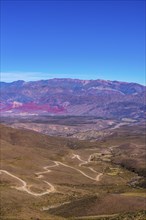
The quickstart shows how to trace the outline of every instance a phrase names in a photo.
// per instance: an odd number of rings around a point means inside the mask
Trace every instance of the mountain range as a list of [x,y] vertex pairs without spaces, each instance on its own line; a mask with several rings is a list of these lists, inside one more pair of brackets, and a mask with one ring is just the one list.
[[0,97],[0,110],[2,115],[44,115],[63,115],[86,116],[94,116],[104,118],[116,118],[114,119],[129,118],[136,119],[145,118],[145,109],[146,105],[145,101],[146,93],[146,87],[142,85],[135,83],[131,83],[115,81],[103,80],[90,80],[68,79],[48,79],[50,80],[45,80],[26,82],[21,80],[9,83],[3,82],[0,83],[1,96]]

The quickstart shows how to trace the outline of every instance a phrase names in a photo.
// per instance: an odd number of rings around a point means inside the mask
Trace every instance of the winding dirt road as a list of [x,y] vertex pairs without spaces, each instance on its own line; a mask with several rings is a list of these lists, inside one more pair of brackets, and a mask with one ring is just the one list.
[[44,192],[40,193],[35,193],[30,190],[27,185],[27,183],[18,177],[5,170],[0,170],[0,174],[4,173],[16,179],[20,182],[21,182],[22,186],[18,187],[12,187],[18,190],[27,192],[27,193],[32,195],[35,196],[42,196],[56,191],[53,185],[46,181],[42,181],[44,182],[50,186],[50,189],[48,189]]
[[[91,154],[86,162],[85,160],[82,160],[80,156],[76,154],[73,154],[73,155],[72,159],[76,158],[80,161],[82,162],[79,164],[79,168],[80,167],[91,162]],[[99,173],[94,169],[91,167],[86,167],[89,169],[94,173],[98,173],[99,174],[95,177],[97,178],[93,178],[88,175],[84,174],[85,176],[96,181],[100,181],[100,177],[104,174],[103,173]]]
[[[52,172],[53,170],[49,169],[51,168],[59,166],[62,166],[67,167],[76,171],[80,173],[84,176],[92,180],[96,181],[100,181],[100,177],[104,174],[103,173],[99,173],[91,167],[86,167],[86,168],[91,170],[94,173],[98,173],[98,175],[94,178],[91,176],[87,174],[81,170],[72,166],[66,164],[58,161],[51,161],[55,164],[47,166],[43,167],[43,168],[45,171],[34,173],[38,176],[35,178],[43,178],[44,176],[44,174]],[[36,193],[31,191],[27,183],[23,180],[15,175],[14,175],[9,172],[5,170],[0,170],[0,174],[4,173],[5,174],[9,175],[10,177],[14,178],[19,181],[22,185],[23,186],[17,187],[12,187],[18,190],[26,192],[31,195],[36,196],[41,196],[52,193],[56,192],[56,190],[54,186],[50,183],[46,181],[42,181],[45,183],[49,186],[49,189],[41,193]],[[72,159],[77,158],[77,159],[82,162],[78,165],[80,167],[91,162],[91,154],[89,157],[87,161],[81,159],[81,157],[79,155],[73,154]]]
[[[103,173],[99,173],[97,171],[90,167],[86,167],[86,168],[91,170],[93,173],[97,173],[99,174],[94,178],[91,176],[86,174],[86,173],[79,169],[74,167],[58,161],[51,161],[55,163],[54,165],[46,166],[42,168],[46,170],[41,172],[39,172],[35,174],[39,176],[36,178],[41,178],[43,177],[43,173],[44,174],[51,172],[50,168],[59,166],[60,165],[67,167],[71,169],[75,170],[80,173],[84,176],[90,179],[95,181],[99,181],[101,176],[103,175]],[[78,155],[74,154],[73,155],[72,159],[76,158],[80,161],[82,162],[79,164],[79,168],[80,167],[91,162],[91,154],[89,157],[87,161],[80,159],[82,158]]]

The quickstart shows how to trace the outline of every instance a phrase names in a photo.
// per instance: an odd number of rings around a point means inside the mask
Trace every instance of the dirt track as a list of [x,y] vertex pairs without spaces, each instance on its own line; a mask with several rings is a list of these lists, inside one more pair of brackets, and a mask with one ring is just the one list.
[[5,170],[0,170],[0,174],[4,173],[16,179],[22,183],[22,186],[18,187],[12,187],[15,188],[18,190],[27,192],[27,193],[32,195],[35,196],[42,196],[50,193],[55,192],[55,190],[54,186],[50,183],[46,181],[43,181],[50,186],[50,189],[46,190],[45,192],[39,193],[35,193],[33,192],[29,189],[28,188],[27,183],[18,177]]
[[[100,177],[104,174],[103,173],[99,173],[96,171],[91,167],[87,167],[87,169],[89,169],[94,173],[98,173],[98,175],[94,178],[91,176],[86,174],[86,173],[79,169],[61,162],[57,161],[51,161],[55,164],[52,165],[43,167],[43,169],[46,171],[38,172],[37,173],[36,172],[37,178],[41,178],[45,176],[43,175],[50,172],[54,172],[51,169],[51,168],[59,166],[62,166],[67,167],[76,171],[80,173],[84,176],[92,180],[96,181],[100,181]],[[47,194],[56,192],[56,190],[54,186],[50,183],[46,181],[42,181],[45,183],[48,185],[49,185],[50,188],[45,191],[41,193],[36,193],[31,191],[28,186],[26,182],[20,178],[13,174],[5,170],[0,170],[0,174],[4,173],[16,179],[23,185],[19,187],[12,187],[18,190],[26,192],[31,195],[36,196],[42,196]],[[78,155],[74,154],[73,155],[72,159],[77,158],[77,159],[82,162],[78,165],[80,167],[86,164],[90,163],[90,155],[89,158],[87,161],[80,159],[82,158]]]

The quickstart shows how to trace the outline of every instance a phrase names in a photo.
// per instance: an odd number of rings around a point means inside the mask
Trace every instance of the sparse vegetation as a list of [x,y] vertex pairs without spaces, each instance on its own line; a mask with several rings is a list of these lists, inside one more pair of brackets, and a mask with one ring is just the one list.
[[[128,129],[127,127],[119,128],[111,135],[105,137],[101,140],[90,142],[86,140],[83,141],[75,139],[59,137],[51,137],[31,131],[14,129],[1,125],[1,169],[6,170],[27,182],[28,186],[34,192],[40,193],[46,190],[47,185],[42,181],[49,181],[55,188],[57,192],[40,197],[35,197],[15,188],[21,185],[19,181],[3,173],[0,183],[1,195],[1,217],[3,220],[10,219],[34,220],[38,219],[45,220],[82,219],[103,219],[110,220],[114,219],[133,220],[145,220],[145,211],[140,211],[145,209],[146,198],[145,197],[145,150],[144,146],[145,142],[144,135],[144,131],[141,124],[136,127]],[[44,174],[42,179],[37,178],[36,172],[45,172],[43,167],[54,165],[53,161],[58,161],[68,166],[61,165],[50,168],[50,172]],[[91,180],[76,170],[78,169],[91,177]],[[94,180],[99,173],[103,173],[98,182]],[[72,158],[74,154],[80,155],[81,161],[76,158]],[[48,210],[43,210],[43,207],[54,207]],[[66,166],[74,167],[72,169]],[[101,217],[102,214],[106,217]],[[91,218],[86,217],[91,215]],[[59,206],[55,207],[57,203]]]

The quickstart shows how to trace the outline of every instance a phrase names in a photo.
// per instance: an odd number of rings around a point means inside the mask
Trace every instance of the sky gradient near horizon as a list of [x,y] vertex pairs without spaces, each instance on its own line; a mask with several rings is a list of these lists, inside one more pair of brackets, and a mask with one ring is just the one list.
[[56,1],[34,1],[36,0],[28,1],[15,1],[1,0],[1,81],[5,81],[9,82],[21,79],[27,81],[54,78],[68,78],[91,79],[120,80],[118,81],[136,82],[141,84],[145,84],[145,1],[140,0],[106,1]]

